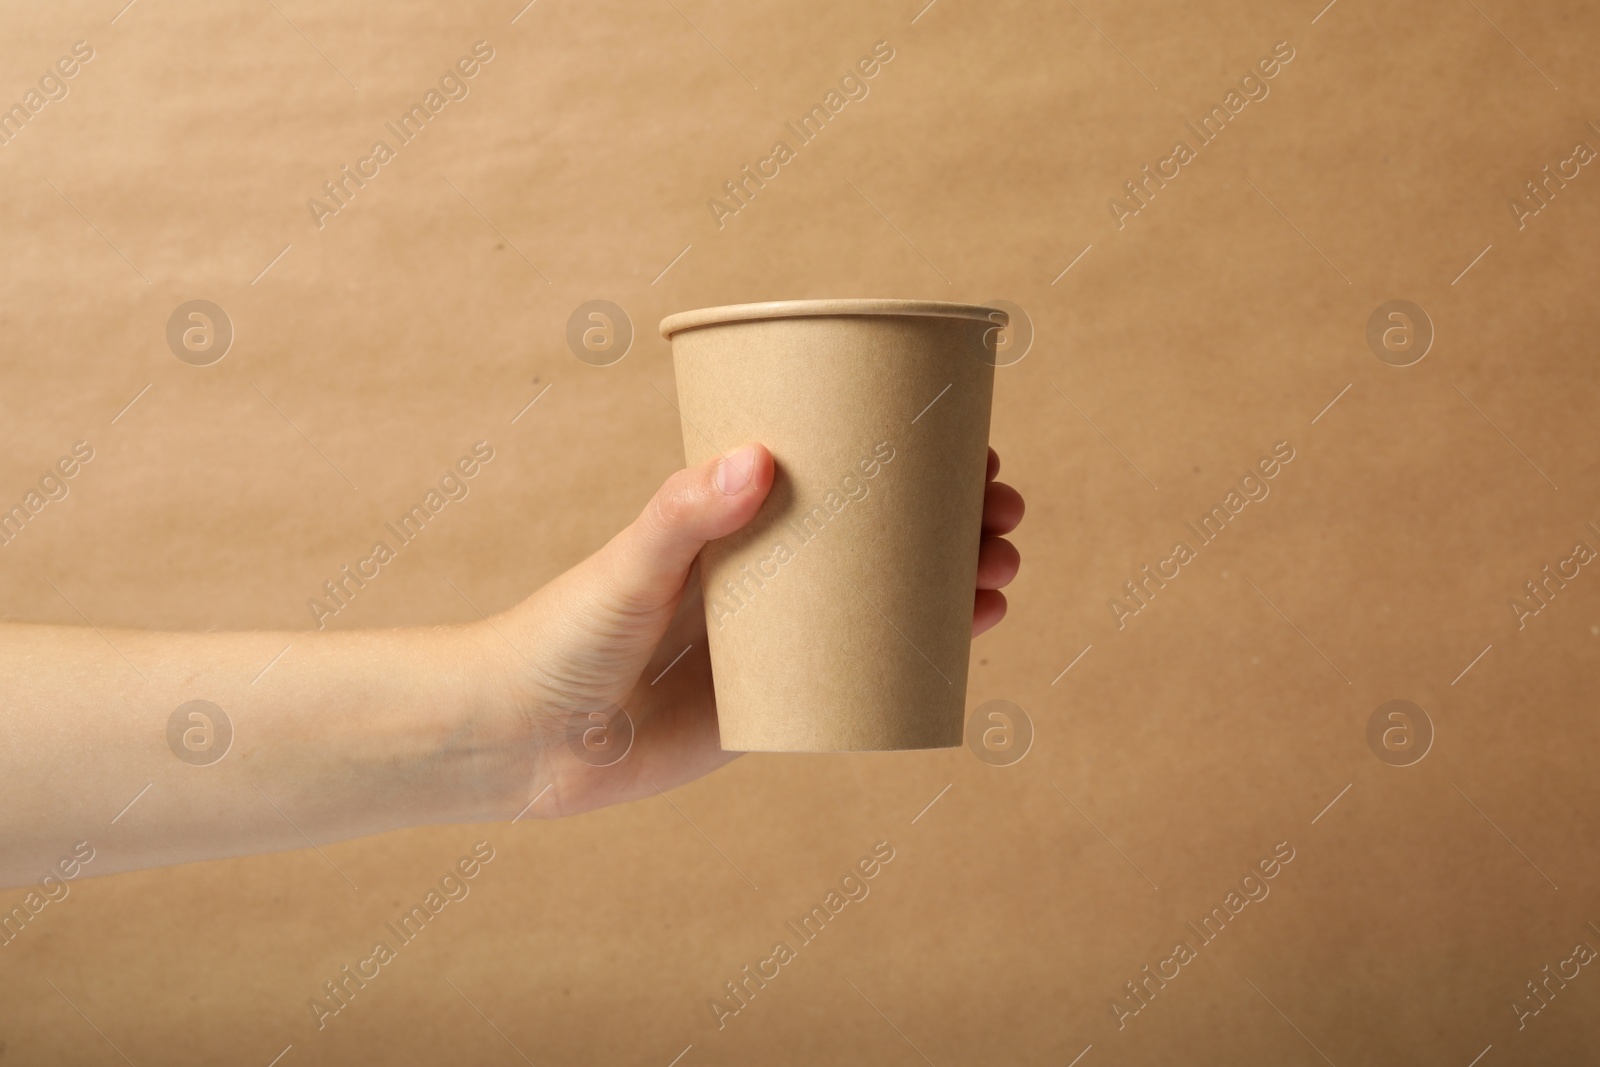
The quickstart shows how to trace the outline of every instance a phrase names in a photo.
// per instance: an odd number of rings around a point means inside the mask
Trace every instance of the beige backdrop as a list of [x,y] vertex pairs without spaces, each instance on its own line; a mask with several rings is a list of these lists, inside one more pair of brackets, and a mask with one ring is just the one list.
[[[998,372],[993,440],[1029,505],[1009,619],[975,644],[968,705],[1013,700],[1037,728],[1022,762],[992,767],[968,752],[752,757],[671,796],[562,822],[428,829],[307,851],[80,881],[0,956],[0,1047],[6,1063],[352,1063],[995,1063],[1552,1064],[1600,1059],[1600,975],[1568,958],[1600,941],[1596,687],[1600,581],[1586,566],[1520,627],[1509,601],[1582,542],[1600,549],[1593,302],[1600,181],[1573,146],[1600,146],[1599,15],[1580,0],[1352,0],[1227,4],[737,3],[703,0],[317,4],[302,0],[100,0],[6,6],[0,99],[17,102],[81,39],[95,54],[0,152],[2,501],[8,508],[78,439],[97,457],[0,555],[6,617],[119,627],[308,629],[307,598],[479,438],[498,450],[471,493],[332,623],[342,628],[455,621],[502,607],[593,550],[632,516],[681,456],[670,356],[653,325],[674,310],[753,299],[878,295],[1016,303],[1037,332],[1026,358]],[[498,850],[472,891],[320,1033],[306,1001],[480,838]],[[895,854],[856,902],[720,1030],[708,1005],[880,840]],[[479,40],[494,57],[320,229],[306,205]],[[1123,628],[1107,605],[1281,441],[1294,459]],[[707,203],[882,41],[894,51],[856,99],[720,227]],[[568,351],[567,317],[591,298],[623,306],[636,333],[625,359],[599,368]],[[237,333],[225,359],[201,368],[175,359],[164,331],[176,307],[213,300]],[[1393,367],[1367,342],[1368,319],[1390,299],[1420,305],[1436,336],[1420,363]],[[1283,41],[1292,57],[1209,145],[1188,130]],[[1294,857],[1209,945],[1189,930],[1282,843]],[[1368,720],[1396,698],[1418,705],[1434,736],[1423,760],[1402,768],[1404,730],[1370,746]],[[1123,188],[1182,140],[1195,154],[1135,215]],[[1160,970],[1180,940],[1196,952],[1136,1015],[1124,984]],[[107,782],[103,839],[140,782]],[[1526,983],[1567,968],[1539,1015]],[[1543,203],[1523,188],[1550,165]]]

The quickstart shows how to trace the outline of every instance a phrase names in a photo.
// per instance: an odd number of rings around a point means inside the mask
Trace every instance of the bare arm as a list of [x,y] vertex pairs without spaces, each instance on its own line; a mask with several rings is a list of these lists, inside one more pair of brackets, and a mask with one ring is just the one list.
[[[735,757],[720,749],[699,584],[689,578],[704,543],[739,529],[757,513],[773,482],[773,460],[763,447],[753,446],[670,477],[635,521],[595,554],[504,613],[470,625],[352,632],[184,634],[0,624],[0,886],[73,876],[304,847],[410,826],[560,816],[650,795],[699,777]],[[1000,536],[1021,522],[1022,497],[994,479],[999,460],[991,453],[974,610],[974,632],[990,628],[1005,614],[1004,586],[1020,566],[1016,550]],[[574,743],[623,707],[633,722],[627,757],[614,763],[585,758]]]
[[[476,769],[460,727],[493,702],[483,642],[473,627],[338,633],[155,633],[12,625],[0,629],[0,696],[5,733],[0,765],[0,886],[36,881],[82,840],[96,853],[83,872],[93,874],[214,857],[304,847],[410,825],[485,818],[502,782],[464,773]],[[178,709],[194,700],[208,701],[221,711],[202,706]]]

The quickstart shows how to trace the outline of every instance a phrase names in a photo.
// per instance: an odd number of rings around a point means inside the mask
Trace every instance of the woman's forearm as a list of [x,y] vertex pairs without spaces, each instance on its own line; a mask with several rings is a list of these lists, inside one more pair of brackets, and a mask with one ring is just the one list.
[[[95,851],[82,873],[96,874],[207,858],[304,847],[412,825],[509,817],[533,776],[533,757],[477,725],[504,718],[486,711],[500,699],[496,670],[503,656],[486,650],[485,625],[337,633],[154,633],[0,624],[0,886],[36,882],[82,841]],[[217,706],[194,705],[172,720],[180,707],[198,699]]]
[[[467,625],[332,633],[159,633],[0,624],[0,887],[123,870],[324,844],[409,826],[571,815],[659,794],[693,780],[735,758],[720,745],[705,613],[692,567],[704,545],[744,527],[758,512],[777,475],[771,453],[755,444],[671,475],[636,519],[597,551],[495,617]],[[1022,519],[1022,497],[994,479],[1000,462],[991,449],[974,605],[974,632],[998,623],[1006,604],[999,591],[1017,572],[1016,550],[1001,537]]]

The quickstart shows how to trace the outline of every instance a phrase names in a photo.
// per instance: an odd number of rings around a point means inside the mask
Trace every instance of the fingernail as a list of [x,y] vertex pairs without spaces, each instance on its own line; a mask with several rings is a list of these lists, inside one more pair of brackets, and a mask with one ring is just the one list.
[[714,477],[718,489],[725,494],[732,495],[741,491],[748,485],[755,461],[755,446],[747,445],[724,457],[717,466]]

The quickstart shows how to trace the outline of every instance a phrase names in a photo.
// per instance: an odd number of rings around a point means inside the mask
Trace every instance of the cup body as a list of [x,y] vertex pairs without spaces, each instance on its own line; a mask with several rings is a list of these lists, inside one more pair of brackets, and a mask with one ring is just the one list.
[[961,745],[993,382],[995,338],[1006,313],[981,306],[894,300],[815,300],[714,308],[671,316],[660,325],[672,344],[686,460],[694,465],[750,442],[764,443],[776,459],[775,485],[757,517],[746,528],[706,546],[699,562],[723,749],[745,751],[828,751],[938,748]]

